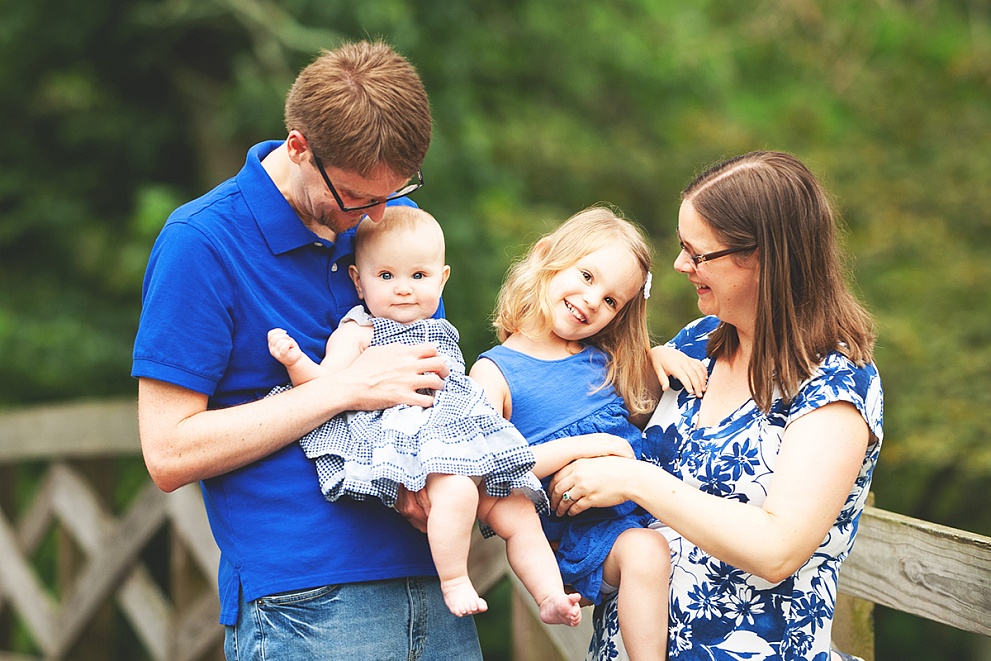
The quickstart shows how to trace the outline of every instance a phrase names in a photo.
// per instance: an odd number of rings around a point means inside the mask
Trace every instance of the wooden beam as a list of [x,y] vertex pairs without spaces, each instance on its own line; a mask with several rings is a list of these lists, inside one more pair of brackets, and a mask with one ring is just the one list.
[[854,549],[840,571],[839,591],[907,613],[946,624],[965,631],[991,637],[991,538],[978,535],[874,508],[868,506],[862,516]]
[[0,413],[0,464],[29,461],[124,455],[137,455],[141,452],[138,437],[136,401],[132,399],[118,400],[85,401],[66,404],[38,406]]

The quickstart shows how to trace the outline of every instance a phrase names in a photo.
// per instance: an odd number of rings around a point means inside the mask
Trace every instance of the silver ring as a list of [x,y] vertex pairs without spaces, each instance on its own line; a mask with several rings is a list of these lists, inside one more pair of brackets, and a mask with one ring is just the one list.
[[563,501],[570,501],[572,500],[570,494],[571,493],[567,491],[563,493],[562,498]]

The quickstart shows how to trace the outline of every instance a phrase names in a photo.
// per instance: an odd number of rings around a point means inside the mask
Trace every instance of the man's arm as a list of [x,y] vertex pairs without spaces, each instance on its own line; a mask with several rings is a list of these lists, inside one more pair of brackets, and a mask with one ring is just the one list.
[[139,429],[143,454],[150,476],[162,490],[170,492],[185,484],[216,476],[252,463],[293,442],[335,415],[347,410],[379,410],[402,403],[426,407],[432,405],[433,397],[417,392],[441,389],[449,370],[433,345],[414,346],[393,345],[370,348],[346,368],[328,371],[323,375],[279,395],[224,409],[207,410],[207,396],[179,386],[148,378],[139,379],[138,399]]

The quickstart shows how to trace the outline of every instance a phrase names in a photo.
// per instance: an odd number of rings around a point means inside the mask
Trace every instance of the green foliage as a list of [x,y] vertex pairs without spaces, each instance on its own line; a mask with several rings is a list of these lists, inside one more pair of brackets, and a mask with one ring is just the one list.
[[552,0],[330,3],[308,0],[232,2],[173,0],[13,3],[0,4],[0,114],[5,120],[0,149],[0,404],[133,392],[128,372],[144,263],[158,229],[171,209],[236,172],[250,143],[283,135],[280,106],[293,75],[320,49],[350,38],[383,37],[413,59],[431,95],[436,130],[417,202],[434,212],[446,229],[453,275],[445,297],[469,362],[495,340],[487,321],[505,269],[535,238],[586,205],[606,200],[646,227],[658,252],[650,319],[657,339],[666,339],[697,314],[692,289],[668,267],[678,251],[673,235],[680,189],[700,167],[716,159],[756,148],[788,149],[808,162],[833,191],[845,216],[852,278],[879,322],[878,361],[887,394],[886,439],[875,481],[878,506],[987,534],[991,532],[986,486],[991,479],[991,299],[991,20],[982,2],[748,2],[627,0],[605,3]]

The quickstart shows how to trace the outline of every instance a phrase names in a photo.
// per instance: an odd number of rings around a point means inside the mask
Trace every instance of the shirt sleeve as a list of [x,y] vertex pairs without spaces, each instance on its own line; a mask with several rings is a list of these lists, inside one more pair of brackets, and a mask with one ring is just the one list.
[[236,294],[230,272],[221,255],[201,231],[185,222],[173,222],[164,228],[153,249],[144,280],[141,317],[134,347],[132,376],[158,379],[212,396],[229,363],[236,321],[233,303]]
[[882,437],[883,415],[883,397],[879,375],[876,368],[873,364],[858,366],[841,354],[832,352],[823,362],[812,376],[801,388],[791,404],[788,417],[789,422],[830,403],[843,401],[854,405],[863,417],[871,432],[879,441]]

